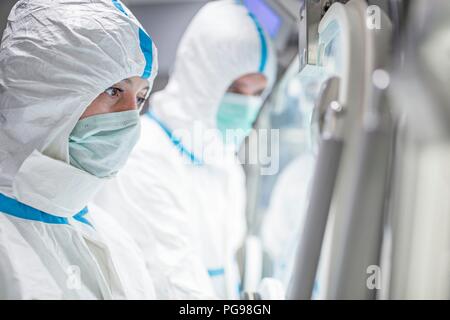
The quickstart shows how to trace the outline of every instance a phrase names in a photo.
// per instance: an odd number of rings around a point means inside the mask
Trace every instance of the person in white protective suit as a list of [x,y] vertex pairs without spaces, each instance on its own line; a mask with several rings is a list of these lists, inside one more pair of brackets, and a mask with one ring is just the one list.
[[108,214],[93,206],[86,206],[104,181],[115,175],[126,160],[140,133],[139,110],[151,88],[157,72],[156,49],[150,38],[129,10],[118,1],[100,0],[93,1],[36,0],[18,2],[11,11],[0,47],[0,299],[140,299],[155,298],[154,284],[148,273],[140,250],[134,241]]
[[[113,214],[130,233],[143,250],[149,272],[155,278],[157,298],[184,299],[207,299],[211,298],[234,299],[239,298],[240,277],[235,258],[236,251],[241,246],[246,229],[245,222],[245,177],[241,166],[237,163],[235,151],[248,133],[275,78],[275,58],[268,38],[256,20],[245,7],[233,1],[215,1],[204,6],[192,20],[181,40],[177,53],[174,69],[168,84],[164,90],[153,95],[150,100],[150,111],[142,121],[142,139],[138,144],[124,170],[96,196],[95,202]],[[240,132],[226,141],[232,147],[224,149],[222,131],[238,128]]]

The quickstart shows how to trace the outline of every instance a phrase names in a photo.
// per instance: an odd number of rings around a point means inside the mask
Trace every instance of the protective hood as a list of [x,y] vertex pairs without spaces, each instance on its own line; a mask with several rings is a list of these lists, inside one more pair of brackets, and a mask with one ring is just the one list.
[[[200,121],[207,128],[216,128],[216,117],[220,101],[228,88],[234,80],[245,74],[259,72],[265,74],[268,80],[268,87],[264,96],[269,92],[275,80],[276,64],[276,58],[270,40],[257,21],[244,6],[234,1],[223,0],[208,3],[199,11],[191,22],[184,34],[178,48],[174,68],[168,84],[164,90],[153,95],[150,102],[152,112],[171,130],[180,130],[192,131],[193,122]],[[192,149],[188,141],[182,141],[185,147]]]
[[147,79],[151,87],[157,72],[157,53],[153,42],[133,15],[120,1],[112,0],[24,0],[18,2],[11,11],[0,49],[0,192],[35,208],[54,215],[72,216],[85,206],[100,186],[101,180],[69,165],[68,146],[68,137],[81,115],[92,101],[109,86],[126,78],[137,76]]

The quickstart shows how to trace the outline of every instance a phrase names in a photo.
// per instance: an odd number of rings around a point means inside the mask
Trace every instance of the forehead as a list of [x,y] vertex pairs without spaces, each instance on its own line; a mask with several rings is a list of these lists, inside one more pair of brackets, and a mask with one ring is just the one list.
[[233,82],[234,85],[253,86],[265,86],[267,82],[265,75],[264,75],[260,73],[250,73],[252,74],[247,74],[240,77]]
[[134,89],[139,90],[148,89],[149,85],[148,81],[145,79],[140,78],[142,77],[134,76],[136,77],[132,77],[124,79],[121,82],[126,84],[134,88]]

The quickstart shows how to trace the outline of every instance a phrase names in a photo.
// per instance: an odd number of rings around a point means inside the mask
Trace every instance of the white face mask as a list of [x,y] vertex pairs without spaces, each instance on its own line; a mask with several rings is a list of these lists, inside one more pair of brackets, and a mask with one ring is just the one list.
[[249,135],[263,103],[262,97],[256,96],[249,96],[233,93],[229,93],[227,92],[221,101],[217,115],[217,127],[221,132],[225,144],[234,144],[238,150],[245,137]]
[[140,135],[140,126],[139,113],[136,109],[131,111],[118,112],[96,115],[79,120],[69,137],[69,150],[70,164],[80,169],[98,177],[102,178],[114,176],[125,164]]

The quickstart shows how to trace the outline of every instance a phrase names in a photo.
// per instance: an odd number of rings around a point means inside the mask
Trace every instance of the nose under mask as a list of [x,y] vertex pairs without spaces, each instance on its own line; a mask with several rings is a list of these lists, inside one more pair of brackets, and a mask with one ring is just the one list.
[[69,136],[69,156],[71,165],[100,178],[105,178],[114,176],[125,164],[133,148],[136,144],[140,136],[140,127],[139,114],[137,110],[130,110],[128,111],[103,114],[96,115],[79,120]]

